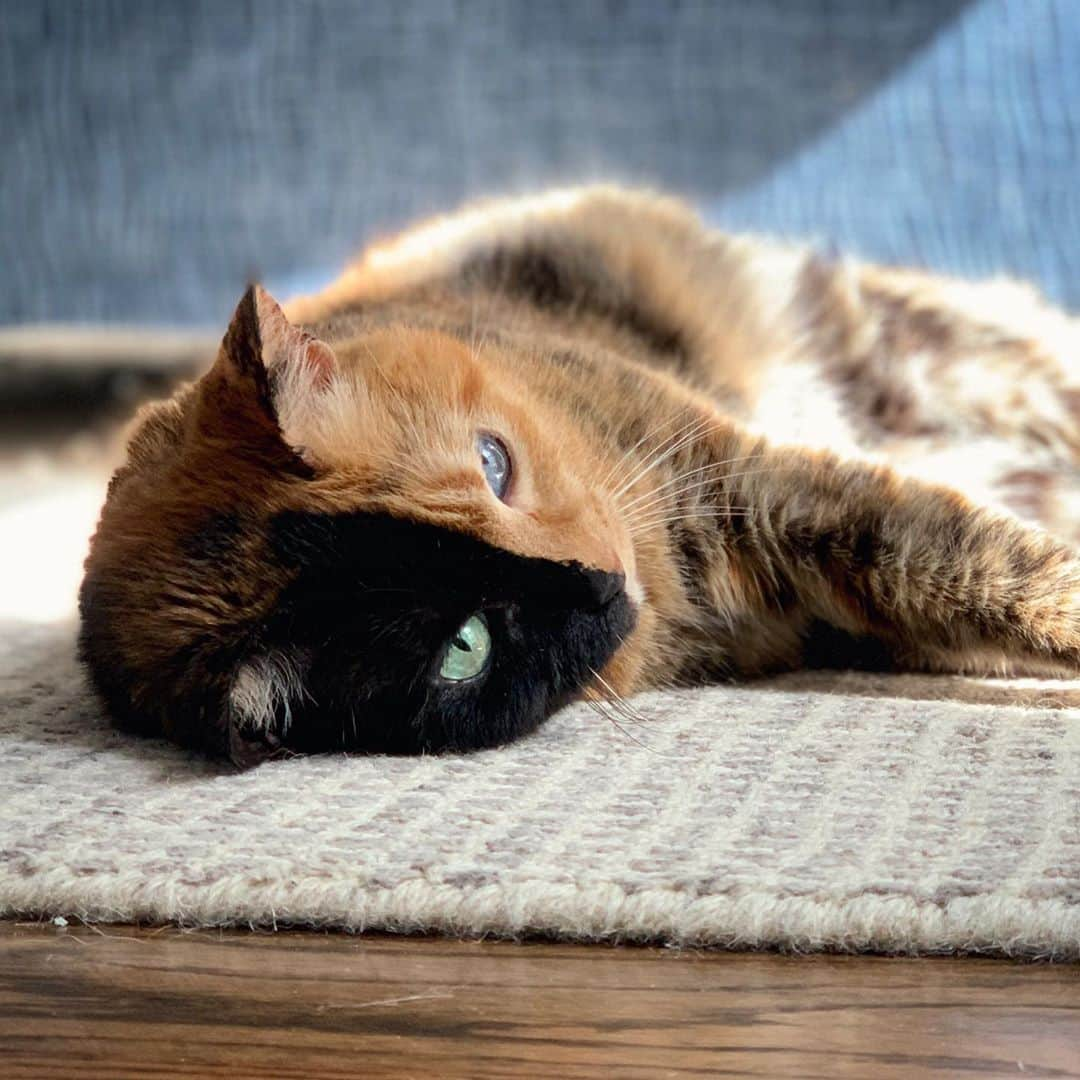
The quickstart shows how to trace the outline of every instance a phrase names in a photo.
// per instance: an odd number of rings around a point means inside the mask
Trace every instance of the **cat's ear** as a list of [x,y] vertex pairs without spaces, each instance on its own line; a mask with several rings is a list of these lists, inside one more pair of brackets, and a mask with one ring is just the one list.
[[240,300],[223,340],[219,360],[220,371],[229,384],[254,400],[266,419],[274,423],[286,445],[304,456],[326,396],[333,388],[339,372],[338,362],[333,350],[328,344],[292,324],[272,296],[259,285],[251,285]]

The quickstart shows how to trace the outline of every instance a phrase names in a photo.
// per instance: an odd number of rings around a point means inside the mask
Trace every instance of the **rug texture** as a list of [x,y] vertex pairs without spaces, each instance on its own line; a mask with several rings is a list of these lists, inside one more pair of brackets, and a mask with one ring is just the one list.
[[838,674],[792,676],[766,684],[651,695],[639,700],[650,723],[619,730],[573,707],[515,746],[466,756],[405,758],[327,756],[270,763],[244,775],[158,742],[113,732],[86,688],[73,652],[74,626],[0,626],[0,915],[178,922],[189,925],[283,925],[658,942],[709,946],[928,952],[952,950],[1080,958],[1080,684]]

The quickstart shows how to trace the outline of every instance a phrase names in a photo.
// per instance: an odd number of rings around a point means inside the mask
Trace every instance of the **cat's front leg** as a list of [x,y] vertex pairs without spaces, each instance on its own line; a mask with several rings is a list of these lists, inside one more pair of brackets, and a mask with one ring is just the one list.
[[902,478],[891,470],[800,450],[765,449],[754,470],[716,483],[709,494],[715,507],[720,556],[710,579],[716,605],[727,605],[743,627],[752,627],[755,612],[766,622],[786,619],[800,635],[817,621],[880,641],[897,666],[983,672],[1051,671],[1063,674],[1080,674],[1080,560],[1076,551],[1045,533],[974,505],[955,491]]

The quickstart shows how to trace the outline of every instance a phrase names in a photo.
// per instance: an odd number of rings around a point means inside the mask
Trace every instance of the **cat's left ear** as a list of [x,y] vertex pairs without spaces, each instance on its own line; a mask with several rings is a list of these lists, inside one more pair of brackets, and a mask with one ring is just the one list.
[[270,293],[257,284],[249,287],[238,305],[222,342],[219,365],[227,382],[255,400],[265,419],[273,422],[287,445],[305,457],[317,424],[323,399],[332,390],[339,373],[338,361],[332,348],[326,343],[292,324]]

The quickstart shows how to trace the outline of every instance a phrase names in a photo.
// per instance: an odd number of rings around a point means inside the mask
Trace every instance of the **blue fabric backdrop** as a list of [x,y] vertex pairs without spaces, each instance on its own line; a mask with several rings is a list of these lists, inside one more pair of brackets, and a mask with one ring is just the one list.
[[368,237],[471,196],[602,177],[666,186],[696,199],[714,221],[733,227],[808,236],[877,258],[976,274],[1006,271],[1036,279],[1057,300],[1080,307],[1080,187],[1080,3],[1075,0],[737,0],[729,2],[422,0],[156,3],[151,0],[0,0],[0,112],[5,124],[0,179],[0,323],[72,320],[216,325],[225,318],[247,278],[258,275],[285,293],[324,279]]

